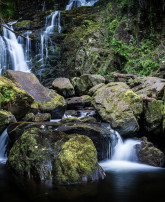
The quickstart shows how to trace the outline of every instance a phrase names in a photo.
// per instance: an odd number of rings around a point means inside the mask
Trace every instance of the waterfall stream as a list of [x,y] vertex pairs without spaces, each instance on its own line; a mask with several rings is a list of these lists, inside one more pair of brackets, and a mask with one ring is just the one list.
[[8,142],[9,138],[8,137],[7,129],[1,134],[0,139],[0,165],[2,162],[2,164],[6,163],[7,159],[7,154],[6,149]]

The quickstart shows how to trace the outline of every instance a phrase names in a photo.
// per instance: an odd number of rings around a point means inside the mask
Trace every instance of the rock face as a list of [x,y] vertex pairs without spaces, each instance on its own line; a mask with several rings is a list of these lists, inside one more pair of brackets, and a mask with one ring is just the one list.
[[101,83],[105,83],[105,78],[103,76],[99,75],[83,74],[85,75],[80,76],[80,78],[76,77],[72,79],[72,82],[75,89],[77,95],[80,95],[87,94],[87,92],[88,90],[96,85],[100,84]]
[[14,115],[7,111],[1,110],[0,111],[0,135],[3,131],[3,129],[4,131],[6,127],[11,123],[16,122],[16,120],[14,116]]
[[27,73],[16,71],[9,70],[5,72],[5,77],[9,78],[10,79],[14,82],[15,82],[17,86],[21,88],[33,97],[35,102],[34,103],[32,107],[36,109],[38,109],[42,112],[50,112],[52,116],[52,118],[61,118],[63,115],[65,110],[66,104],[65,99],[54,91],[46,88],[40,84],[38,79],[37,78],[34,74]]
[[139,126],[137,121],[136,118],[137,117],[142,113],[143,109],[143,103],[141,98],[132,91],[131,91],[127,85],[121,82],[112,82],[102,87],[97,90],[93,97],[94,99],[93,104],[97,111],[104,121],[109,122],[114,129],[118,130],[121,135],[129,135],[134,133],[139,130]]
[[15,143],[10,151],[8,159],[7,166],[14,171],[17,175],[29,176],[37,181],[41,181],[50,183],[63,184],[70,184],[81,183],[89,181],[89,180],[94,181],[104,177],[102,168],[98,165],[97,160],[97,153],[95,148],[92,142],[88,137],[76,135],[66,135],[65,133],[51,130],[47,131],[37,128],[30,128],[25,131],[22,135]]
[[74,88],[69,79],[65,78],[58,78],[54,80],[52,84],[53,88],[54,89],[61,95],[65,97],[65,98],[74,96],[75,94]]
[[139,162],[153,166],[161,167],[165,165],[165,157],[163,153],[164,152],[162,152],[158,149],[154,147],[154,145],[150,142],[148,142],[146,137],[141,138],[142,141],[140,147],[138,144],[137,149],[137,151]]
[[60,152],[54,162],[54,182],[60,184],[71,184],[76,182],[77,183],[85,183],[89,181],[98,181],[100,178],[104,180],[104,176],[102,168],[98,165],[97,160],[97,152],[94,146],[92,141],[87,137],[78,135],[78,136],[72,138],[64,144],[61,148]]
[[34,99],[30,94],[23,89],[20,88],[10,80],[2,76],[0,76],[0,108],[6,110],[10,111],[18,120],[23,117],[24,117],[26,113],[30,110],[31,104],[33,103]]

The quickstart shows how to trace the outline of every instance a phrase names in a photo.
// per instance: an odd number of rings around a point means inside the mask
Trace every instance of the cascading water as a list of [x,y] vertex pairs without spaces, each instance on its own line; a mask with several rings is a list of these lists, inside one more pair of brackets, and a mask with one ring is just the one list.
[[92,6],[97,2],[99,1],[97,0],[69,0],[69,2],[67,6],[66,5],[66,10],[70,10],[74,8],[76,8],[82,6]]
[[[4,27],[3,28],[3,37],[1,37],[1,41],[0,43],[4,45],[2,47],[5,55],[5,59],[2,61],[1,59],[1,72],[3,72],[10,67],[10,69],[16,70],[17,71],[30,72],[30,71],[25,60],[23,49],[22,45],[19,43],[18,42],[15,34],[9,30]],[[10,22],[9,24],[8,22],[8,26],[12,31],[13,29],[12,25],[17,22]],[[5,26],[7,26],[6,24]]]
[[8,142],[8,136],[7,129],[1,134],[0,139],[0,164],[6,163],[7,159],[7,154],[6,149]]
[[141,142],[138,140],[129,139],[125,141],[123,141],[119,133],[118,132],[111,129],[110,129],[112,133],[115,136],[113,141],[111,147],[109,145],[109,152],[111,152],[111,154],[106,155],[111,158],[110,159],[100,162],[100,164],[106,172],[107,171],[126,171],[143,170],[141,171],[148,170],[152,170],[161,169],[159,168],[143,164],[138,163],[138,159],[136,149],[136,145],[140,144]]
[[60,19],[60,11],[55,11],[51,13],[46,19],[45,30],[41,35],[41,42],[40,53],[41,57],[40,62],[41,60],[42,64],[46,63],[46,59],[48,58],[49,54],[49,48],[51,48],[52,53],[54,50],[54,48],[52,44],[51,38],[50,36],[55,32],[55,28],[57,28],[57,30],[60,34],[61,30]]

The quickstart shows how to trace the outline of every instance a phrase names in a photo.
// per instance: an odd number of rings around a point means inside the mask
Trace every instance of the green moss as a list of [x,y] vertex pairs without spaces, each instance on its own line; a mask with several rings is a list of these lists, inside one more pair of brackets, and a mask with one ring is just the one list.
[[86,177],[91,178],[92,172],[93,174],[96,170],[98,166],[97,161],[97,153],[92,141],[87,137],[85,136],[76,135],[78,136],[72,138],[64,144],[61,148],[61,150],[56,159],[54,165],[54,181],[55,183],[64,184],[73,183],[77,183],[81,182],[83,177],[88,176]]

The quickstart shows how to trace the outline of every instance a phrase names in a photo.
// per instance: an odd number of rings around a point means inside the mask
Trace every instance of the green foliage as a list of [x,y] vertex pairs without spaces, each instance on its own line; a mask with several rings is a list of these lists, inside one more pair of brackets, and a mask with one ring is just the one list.
[[8,103],[13,100],[15,99],[15,95],[13,91],[9,88],[7,87],[3,87],[1,90],[0,95],[1,99],[0,100],[1,104],[3,102],[4,103]]
[[13,17],[14,13],[13,4],[11,0],[7,0],[9,1],[0,1],[0,15],[1,15],[6,19],[11,19]]

